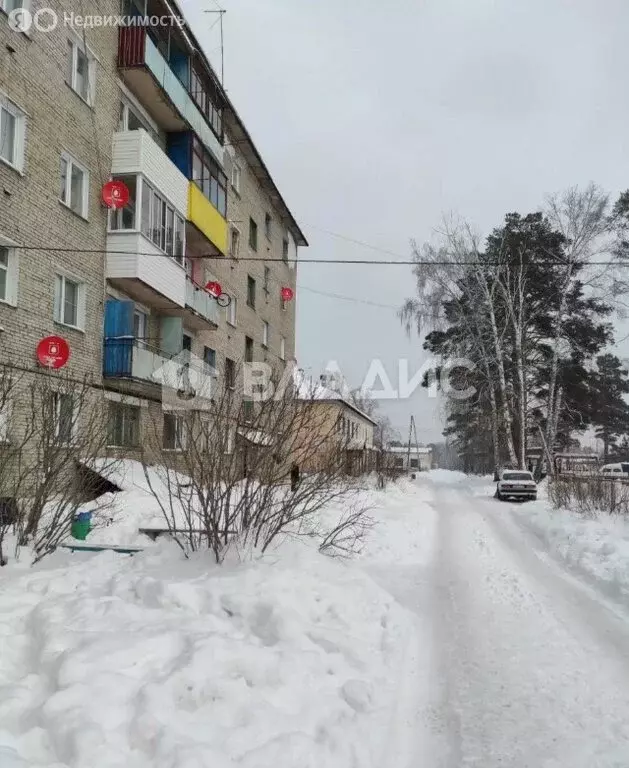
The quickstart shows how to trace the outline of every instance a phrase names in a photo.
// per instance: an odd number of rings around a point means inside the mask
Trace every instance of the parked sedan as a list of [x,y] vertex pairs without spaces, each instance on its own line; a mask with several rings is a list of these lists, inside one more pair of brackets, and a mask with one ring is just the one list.
[[536,500],[537,496],[537,485],[531,472],[522,470],[504,470],[500,473],[497,485],[495,497],[501,500],[504,500],[509,498],[531,500]]
[[621,462],[623,463],[618,463],[608,464],[604,465],[601,469],[601,473],[606,476],[615,476],[621,478],[625,477],[629,477],[629,463]]

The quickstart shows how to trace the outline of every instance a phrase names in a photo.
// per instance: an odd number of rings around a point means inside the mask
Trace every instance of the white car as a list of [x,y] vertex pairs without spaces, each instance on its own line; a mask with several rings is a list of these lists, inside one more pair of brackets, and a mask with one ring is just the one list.
[[629,476],[629,463],[623,463],[617,463],[604,465],[601,469],[601,473],[606,476],[616,476],[621,478],[625,476]]
[[496,490],[495,497],[500,500],[504,500],[508,498],[532,500],[537,500],[537,485],[531,472],[523,470],[509,470],[505,469],[500,472]]

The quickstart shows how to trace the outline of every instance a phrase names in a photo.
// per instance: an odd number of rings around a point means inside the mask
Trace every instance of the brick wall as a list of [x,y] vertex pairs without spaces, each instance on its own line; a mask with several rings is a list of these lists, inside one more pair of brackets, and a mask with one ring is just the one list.
[[[93,108],[89,106],[67,85],[69,29],[62,26],[47,34],[33,29],[30,37],[10,29],[5,15],[0,12],[0,89],[27,114],[24,175],[0,162],[0,234],[22,245],[33,247],[84,248],[102,253],[80,253],[27,250],[19,252],[19,278],[17,308],[0,303],[0,355],[29,366],[34,365],[34,350],[39,339],[48,334],[63,335],[70,344],[72,355],[67,370],[77,376],[87,372],[100,375],[102,352],[102,313],[104,293],[104,259],[106,212],[100,202],[101,185],[108,180],[111,163],[111,138],[118,121],[116,73],[117,29],[86,29],[87,42],[96,57],[96,94]],[[84,333],[53,322],[54,277],[58,268],[84,282],[86,286],[86,324]],[[89,210],[86,221],[60,203],[60,154],[68,151],[90,171]],[[86,10],[104,13],[118,11],[118,2],[86,3]],[[76,10],[71,3],[47,2],[62,18],[64,11]]]
[[[201,342],[217,351],[217,366],[221,371],[226,356],[238,362],[244,358],[245,336],[254,340],[254,361],[266,361],[274,367],[284,365],[280,358],[280,336],[286,338],[284,361],[289,362],[295,355],[295,300],[287,302],[283,310],[280,298],[281,287],[288,286],[296,292],[296,269],[282,262],[264,260],[282,258],[282,242],[286,235],[286,228],[282,225],[279,211],[274,207],[238,149],[230,147],[226,138],[226,173],[230,181],[233,162],[237,162],[242,170],[240,192],[236,192],[229,183],[227,218],[231,225],[240,231],[239,259],[221,262],[205,259],[206,280],[217,279],[227,294],[237,299],[236,327],[227,323],[228,309],[221,310],[218,331],[200,334]],[[256,281],[256,303],[254,308],[247,305],[247,279],[249,275]],[[249,246],[249,219],[254,218],[258,228],[258,246],[256,251]],[[270,329],[268,347],[262,347],[264,321],[268,322]],[[267,238],[265,232],[265,217],[268,212],[271,216],[271,239]],[[265,265],[270,271],[268,294],[264,289]]]

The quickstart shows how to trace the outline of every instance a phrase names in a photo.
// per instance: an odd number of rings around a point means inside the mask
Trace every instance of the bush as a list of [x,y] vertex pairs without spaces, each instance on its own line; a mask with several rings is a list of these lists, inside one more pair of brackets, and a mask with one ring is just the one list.
[[602,512],[610,514],[629,514],[629,486],[622,482],[601,476],[591,475],[582,477],[572,476],[560,476],[550,482],[548,488],[548,494],[552,504],[556,509],[565,508],[587,516],[595,516]]

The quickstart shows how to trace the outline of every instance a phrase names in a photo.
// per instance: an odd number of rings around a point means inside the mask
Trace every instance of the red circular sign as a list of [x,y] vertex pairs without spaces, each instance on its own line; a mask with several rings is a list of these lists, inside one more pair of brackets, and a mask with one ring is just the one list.
[[42,366],[55,369],[61,368],[68,362],[70,355],[70,349],[68,344],[63,338],[56,336],[50,336],[41,340],[37,347],[36,354],[39,362]]
[[293,290],[289,287],[283,287],[281,290],[281,297],[283,301],[290,301],[294,298],[294,294]]
[[102,193],[102,199],[105,205],[112,209],[119,209],[125,207],[129,201],[130,195],[128,187],[121,181],[114,180],[107,183],[103,186]]
[[222,293],[222,287],[217,281],[211,281],[206,284],[205,288],[211,295],[215,297],[219,297]]

